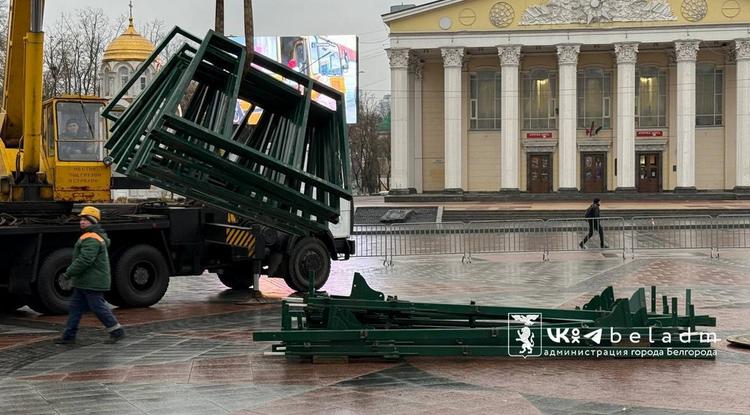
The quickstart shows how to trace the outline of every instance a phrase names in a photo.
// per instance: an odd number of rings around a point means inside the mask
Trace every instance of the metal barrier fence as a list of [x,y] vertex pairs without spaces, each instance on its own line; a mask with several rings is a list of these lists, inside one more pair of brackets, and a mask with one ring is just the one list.
[[361,257],[382,257],[386,258],[388,255],[388,244],[390,237],[390,225],[384,225],[377,224],[375,225],[355,225],[352,236],[355,242],[356,256]]
[[[533,219],[453,223],[436,223],[355,225],[353,234],[356,244],[356,257],[382,257],[384,265],[393,265],[393,258],[397,256],[442,255],[462,255],[462,262],[472,262],[472,255],[499,253],[541,253],[544,260],[548,260],[551,252],[577,251],[586,248],[600,250],[621,251],[624,259],[629,249],[634,257],[638,251],[689,249],[708,250],[712,257],[718,257],[719,249],[750,249],[750,215],[722,215],[715,217],[704,215],[687,216],[639,216],[626,220],[621,217],[604,217],[592,219]],[[581,243],[591,230],[592,236],[582,248]],[[599,235],[599,227],[604,237],[603,247]]]
[[397,224],[391,225],[391,257],[398,256],[425,255],[443,255],[466,254],[464,234],[465,223],[429,223]]
[[577,219],[568,218],[564,219],[550,219],[545,222],[546,244],[547,258],[551,251],[573,251],[588,248],[603,250],[621,250],[624,259],[626,255],[625,234],[625,222],[623,217],[601,217],[599,218]]
[[721,249],[738,249],[750,247],[750,215],[720,215],[714,218],[715,238],[714,240],[717,258]]
[[704,249],[709,250],[712,258],[714,254],[714,222],[712,216],[697,216],[653,216],[649,217],[641,216],[630,219],[631,242],[633,257],[638,250],[645,250]]
[[523,220],[490,221],[480,222],[470,222],[465,224],[466,251],[462,260],[470,263],[473,254],[504,253],[538,252],[544,254],[546,245],[544,232],[545,222],[539,219]]

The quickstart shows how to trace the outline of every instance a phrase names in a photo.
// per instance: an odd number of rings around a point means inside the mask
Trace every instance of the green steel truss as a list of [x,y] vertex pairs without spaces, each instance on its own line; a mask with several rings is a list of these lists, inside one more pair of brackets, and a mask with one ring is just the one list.
[[[314,292],[300,298],[287,298],[282,304],[282,326],[280,331],[254,332],[254,341],[274,341],[273,350],[289,356],[314,357],[318,356],[398,358],[408,356],[487,356],[636,357],[715,358],[715,352],[707,338],[702,340],[696,326],[716,326],[716,319],[707,315],[696,315],[687,289],[684,315],[677,312],[677,297],[672,297],[670,305],[666,296],[662,297],[663,308],[657,311],[656,287],[651,287],[651,304],[648,308],[646,292],[642,287],[629,298],[616,299],[611,286],[593,298],[581,308],[561,309],[492,306],[443,304],[409,302],[386,296],[370,287],[358,272],[354,277],[351,296],[346,297]],[[535,333],[534,349],[525,354],[519,350],[519,338],[525,326]],[[531,325],[522,316],[539,316]],[[630,341],[635,332],[641,339]]]
[[[118,172],[227,211],[249,220],[298,236],[306,236],[328,232],[328,223],[338,223],[341,199],[352,200],[349,178],[349,152],[343,95],[337,91],[258,54],[253,55],[252,64],[245,73],[246,47],[212,31],[202,40],[176,27],[157,47],[151,56],[105,109],[103,115],[112,121],[111,140],[106,144]],[[145,89],[121,114],[117,114],[116,105],[150,65],[156,61],[170,42],[175,42],[180,35],[185,40]],[[250,109],[238,125],[232,124],[238,98],[251,104]],[[334,102],[336,109],[332,110],[312,100],[313,93],[325,96]],[[263,111],[254,126],[247,122],[255,109]]]

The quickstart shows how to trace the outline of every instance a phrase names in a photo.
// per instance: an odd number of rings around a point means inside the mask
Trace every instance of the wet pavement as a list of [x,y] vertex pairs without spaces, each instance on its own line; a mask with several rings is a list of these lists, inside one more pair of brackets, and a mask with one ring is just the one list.
[[[271,344],[252,342],[252,331],[279,328],[280,306],[273,300],[291,294],[281,280],[262,279],[261,286],[269,302],[259,302],[247,293],[226,290],[213,275],[173,278],[165,299],[150,309],[115,309],[129,336],[116,345],[103,344],[107,335],[92,316],[85,316],[76,346],[61,346],[51,343],[63,327],[65,317],[40,316],[26,309],[0,316],[0,414],[378,414],[444,414],[467,413],[528,414],[683,414],[750,413],[750,349],[736,348],[721,340],[716,360],[562,360],[479,358],[411,358],[400,361],[334,361],[316,363],[265,355]],[[354,271],[362,273],[373,288],[406,300],[509,305],[555,307],[579,305],[611,284],[617,296],[629,296],[637,287],[657,285],[661,294],[681,296],[690,287],[697,313],[717,316],[719,338],[750,332],[750,258],[746,251],[724,252],[720,259],[711,259],[707,253],[688,251],[626,259],[600,252],[561,253],[544,263],[538,255],[475,256],[471,264],[461,264],[459,255],[398,259],[393,268],[383,268],[381,258],[360,258],[334,264],[333,275],[324,289],[333,294],[348,294]]]

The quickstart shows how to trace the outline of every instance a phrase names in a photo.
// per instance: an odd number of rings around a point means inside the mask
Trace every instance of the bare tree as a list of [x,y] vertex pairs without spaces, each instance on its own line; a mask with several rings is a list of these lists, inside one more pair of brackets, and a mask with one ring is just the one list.
[[167,34],[166,25],[165,21],[160,19],[153,19],[137,25],[139,33],[155,45],[159,43]]
[[[47,32],[45,42],[44,67],[44,94],[46,98],[66,94],[101,95],[101,67],[104,50],[114,39],[126,30],[128,15],[120,15],[114,22],[100,9],[90,7],[62,14]],[[154,19],[138,25],[138,32],[155,44],[159,43],[166,35],[164,20]],[[164,54],[168,56],[173,48],[169,48]]]
[[390,175],[390,140],[388,136],[382,136],[379,131],[379,127],[385,115],[379,110],[376,98],[368,93],[361,94],[358,108],[357,123],[349,127],[349,136],[352,166],[351,171],[355,189],[361,194],[368,194],[377,193],[381,188],[381,177]]
[[110,20],[102,9],[84,8],[68,14],[64,12],[47,34],[45,45],[45,57],[44,92],[46,97],[65,94],[100,95],[100,75],[101,61],[104,50],[117,33],[113,27]]

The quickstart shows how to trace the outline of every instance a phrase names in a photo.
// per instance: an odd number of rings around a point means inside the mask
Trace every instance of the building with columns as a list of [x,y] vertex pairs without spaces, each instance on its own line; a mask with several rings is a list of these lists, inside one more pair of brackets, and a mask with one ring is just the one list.
[[391,194],[486,192],[692,192],[698,190],[750,192],[750,0],[440,0],[384,14],[383,18],[390,29],[391,123]]

